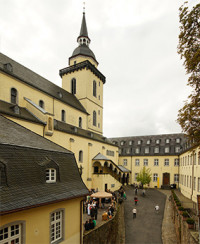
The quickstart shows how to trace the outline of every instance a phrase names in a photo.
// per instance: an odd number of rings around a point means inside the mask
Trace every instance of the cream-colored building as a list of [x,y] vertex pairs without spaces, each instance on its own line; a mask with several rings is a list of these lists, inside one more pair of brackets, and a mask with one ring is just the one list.
[[[186,140],[183,134],[158,135],[124,138],[114,138],[108,139],[103,134],[103,90],[106,82],[106,78],[98,69],[98,62],[95,55],[89,47],[91,41],[88,34],[85,17],[84,13],[80,33],[77,39],[78,47],[73,51],[72,55],[69,59],[69,66],[65,68],[61,69],[59,73],[62,79],[62,88],[56,85],[37,74],[0,52],[0,113],[9,119],[27,128],[61,146],[73,152],[82,178],[87,187],[102,190],[110,189],[111,191],[118,190],[122,184],[132,184],[136,183],[136,177],[144,165],[150,167],[152,174],[152,181],[149,187],[164,187],[175,183],[178,187],[179,176],[185,166],[179,165],[180,149]],[[183,189],[183,193],[187,195],[187,189]],[[196,181],[198,181],[198,175],[196,175]]]

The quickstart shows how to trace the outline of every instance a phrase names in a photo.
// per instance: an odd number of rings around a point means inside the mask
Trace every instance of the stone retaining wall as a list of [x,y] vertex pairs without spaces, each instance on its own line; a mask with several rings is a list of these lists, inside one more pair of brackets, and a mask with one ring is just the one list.
[[83,244],[94,244],[92,243],[99,244],[109,244],[113,243],[118,244],[124,244],[125,242],[125,234],[124,215],[124,203],[118,205],[116,213],[113,218],[104,222],[94,229],[84,233],[83,238]]
[[176,233],[179,243],[184,244],[189,244],[187,243],[194,244],[198,244],[198,232],[197,232],[193,230],[188,228],[188,225],[186,221],[182,219],[184,218],[183,217],[178,210],[175,203],[174,203],[172,199],[173,209],[173,219],[175,226]]

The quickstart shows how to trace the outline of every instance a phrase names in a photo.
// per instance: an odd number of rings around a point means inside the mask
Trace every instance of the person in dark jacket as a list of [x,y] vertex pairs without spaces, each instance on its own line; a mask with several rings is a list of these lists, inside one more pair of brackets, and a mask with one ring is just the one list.
[[90,228],[88,220],[87,219],[84,225],[85,229],[85,231],[88,231]]
[[91,218],[89,221],[89,229],[94,229],[94,223]]

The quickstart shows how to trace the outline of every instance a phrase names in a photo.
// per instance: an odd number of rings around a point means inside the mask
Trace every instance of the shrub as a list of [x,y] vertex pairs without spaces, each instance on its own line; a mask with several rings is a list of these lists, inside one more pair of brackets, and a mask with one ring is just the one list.
[[178,208],[179,211],[184,211],[184,207],[180,206]]
[[189,217],[186,221],[187,223],[192,225],[193,224],[195,223],[194,219],[190,218]]
[[178,207],[181,206],[181,203],[178,201],[176,204]]

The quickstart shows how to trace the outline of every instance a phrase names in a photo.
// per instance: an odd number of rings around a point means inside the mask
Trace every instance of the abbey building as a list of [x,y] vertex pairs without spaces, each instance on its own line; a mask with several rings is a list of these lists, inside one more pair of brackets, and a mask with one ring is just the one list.
[[[196,196],[200,189],[200,150],[198,145],[188,151],[188,143],[184,134],[173,134],[115,138],[106,138],[103,134],[103,90],[106,83],[106,78],[98,69],[98,61],[89,46],[91,41],[89,37],[84,12],[80,32],[77,39],[78,45],[69,58],[69,66],[60,70],[59,73],[62,79],[62,88],[56,85],[4,54],[0,53],[0,113],[3,123],[16,129],[10,131],[14,137],[33,132],[42,137],[37,140],[44,144],[43,139],[51,141],[51,146],[57,151],[63,150],[68,155],[66,159],[67,171],[63,163],[60,167],[58,178],[70,183],[73,179],[72,175],[67,179],[63,174],[71,171],[70,164],[76,176],[78,171],[82,178],[76,178],[78,187],[82,188],[81,194],[77,194],[81,199],[87,192],[84,187],[96,189],[103,191],[109,189],[113,191],[118,190],[121,185],[133,184],[137,182],[136,178],[143,166],[150,167],[152,174],[152,181],[149,187],[166,187],[172,184],[176,184],[186,196],[196,201]],[[46,155],[54,160],[43,160],[39,164],[48,165],[47,177],[50,181],[55,179],[56,173],[60,163],[56,161],[56,157]],[[21,135],[17,134],[17,125],[27,128]],[[2,162],[2,169],[10,165],[5,163],[6,157]],[[59,215],[64,214],[65,210],[59,210]],[[37,149],[48,150],[41,147],[37,144]],[[26,141],[19,146],[27,146]],[[9,138],[8,144],[14,144]],[[38,164],[39,158],[34,162]],[[74,155],[74,161],[70,158]],[[80,237],[73,235],[75,239]],[[76,171],[73,165],[76,164]],[[31,145],[35,149],[35,144]],[[76,191],[76,187],[72,190]]]

